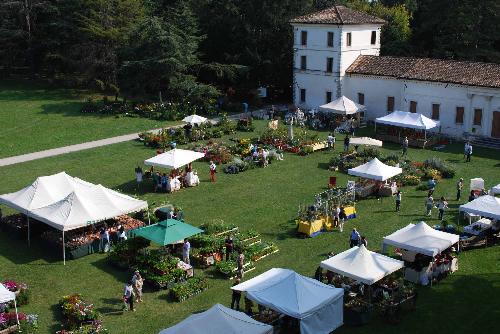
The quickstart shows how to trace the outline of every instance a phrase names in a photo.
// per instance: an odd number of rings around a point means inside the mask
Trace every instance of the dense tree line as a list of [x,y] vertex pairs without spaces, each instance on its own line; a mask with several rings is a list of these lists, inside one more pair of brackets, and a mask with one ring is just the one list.
[[378,0],[177,0],[6,0],[0,3],[0,64],[3,74],[15,74],[20,68],[32,75],[42,76],[66,85],[89,87],[131,97],[157,97],[159,93],[168,98],[195,100],[216,96],[230,87],[243,92],[263,84],[289,94],[292,77],[292,31],[288,22],[291,18],[336,4],[343,4],[386,19],[389,23],[383,27],[381,53],[387,55],[408,55],[495,62],[500,62],[500,0]]

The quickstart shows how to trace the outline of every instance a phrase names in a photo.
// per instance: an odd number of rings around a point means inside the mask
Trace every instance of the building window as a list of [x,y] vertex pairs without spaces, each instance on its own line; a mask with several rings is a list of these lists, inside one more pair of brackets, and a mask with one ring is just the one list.
[[305,45],[303,46],[307,45],[307,31],[301,31],[301,45]]
[[474,109],[474,114],[473,125],[480,126],[481,126],[482,120],[482,109]]
[[305,103],[306,101],[306,89],[300,89],[300,101],[301,103]]
[[301,56],[300,67],[301,70],[306,70],[307,68],[307,57],[305,56]]
[[329,47],[333,47],[334,45],[334,33],[332,32],[328,32],[327,35],[327,46]]
[[327,60],[326,68],[326,72],[331,73],[333,72],[333,58],[328,57]]
[[347,33],[346,44],[347,46],[351,46],[352,44],[352,35],[349,31],[349,33]]
[[438,104],[432,104],[432,114],[431,118],[434,120],[439,120],[440,105]]
[[362,105],[364,105],[365,101],[365,97],[363,93],[358,93],[358,103]]
[[332,101],[332,93],[331,91],[327,91],[326,94],[326,103],[328,103]]
[[416,113],[417,111],[417,102],[415,101],[410,101],[410,105],[409,110],[411,113]]
[[456,107],[456,114],[455,123],[458,124],[463,124],[464,120],[464,107]]
[[376,31],[372,31],[371,34],[371,45],[375,45],[376,43],[377,36],[377,32]]
[[394,111],[394,105],[395,101],[394,97],[390,96],[387,99],[387,109],[388,113],[390,113]]

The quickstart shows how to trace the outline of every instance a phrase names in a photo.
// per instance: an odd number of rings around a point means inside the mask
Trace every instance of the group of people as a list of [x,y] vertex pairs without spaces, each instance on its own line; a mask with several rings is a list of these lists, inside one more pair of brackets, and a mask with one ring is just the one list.
[[349,240],[349,244],[350,248],[357,246],[362,246],[368,247],[368,242],[365,236],[363,236],[358,232],[356,228],[353,228],[352,232],[351,232]]
[[339,228],[339,232],[343,232],[344,223],[347,218],[344,207],[342,206],[337,205],[333,210],[332,215],[333,215],[332,220],[334,229],[335,228]]
[[135,312],[134,303],[142,303],[143,301],[142,297],[143,295],[142,291],[143,287],[144,280],[140,274],[138,270],[136,270],[133,275],[131,279],[126,284],[124,288],[123,298],[124,306],[124,310],[127,310]]
[[112,230],[114,229],[109,228],[109,229],[104,225],[100,228],[99,233],[99,241],[100,245],[99,247],[100,251],[105,253],[110,251],[111,246],[111,242],[110,231],[112,232],[116,232],[118,242],[122,241],[127,240],[127,237],[125,229],[120,223],[118,226],[117,224],[115,231]]
[[199,178],[196,171],[193,171],[191,164],[187,164],[183,172],[177,169],[171,170],[169,174],[157,172],[154,172],[153,167],[151,169],[151,174],[153,182],[154,188],[154,192],[162,191],[163,192],[169,193],[180,190],[182,186],[183,187],[190,187],[198,185],[200,183]]

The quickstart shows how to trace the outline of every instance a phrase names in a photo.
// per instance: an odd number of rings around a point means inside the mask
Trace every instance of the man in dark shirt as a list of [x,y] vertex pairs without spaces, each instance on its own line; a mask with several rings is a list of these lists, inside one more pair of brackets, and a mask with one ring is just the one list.
[[[239,305],[241,297],[241,291],[233,290],[232,289],[232,294],[231,309],[234,309],[235,305],[238,312],[240,309]],[[233,287],[237,285],[241,282],[240,278],[236,278],[235,281],[232,286],[234,286]]]
[[226,255],[226,261],[230,261],[229,260],[234,248],[234,243],[233,238],[232,236],[228,236],[225,241]]
[[344,151],[348,151],[349,150],[350,140],[348,135],[346,135],[344,139]]

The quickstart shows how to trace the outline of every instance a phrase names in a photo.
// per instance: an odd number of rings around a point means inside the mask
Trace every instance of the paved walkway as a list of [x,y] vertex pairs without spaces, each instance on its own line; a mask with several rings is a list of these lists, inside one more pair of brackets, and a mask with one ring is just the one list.
[[[0,167],[36,160],[44,158],[51,157],[68,153],[80,151],[119,143],[134,140],[138,138],[139,133],[135,133],[93,141],[52,149],[31,153],[0,159]],[[230,119],[236,119],[243,115],[243,114],[230,115]],[[254,111],[254,115],[260,114],[264,111],[258,110],[260,111]],[[162,130],[160,129],[153,129],[152,132]],[[184,124],[173,126],[174,127],[180,127]],[[213,122],[216,120],[210,120]]]

